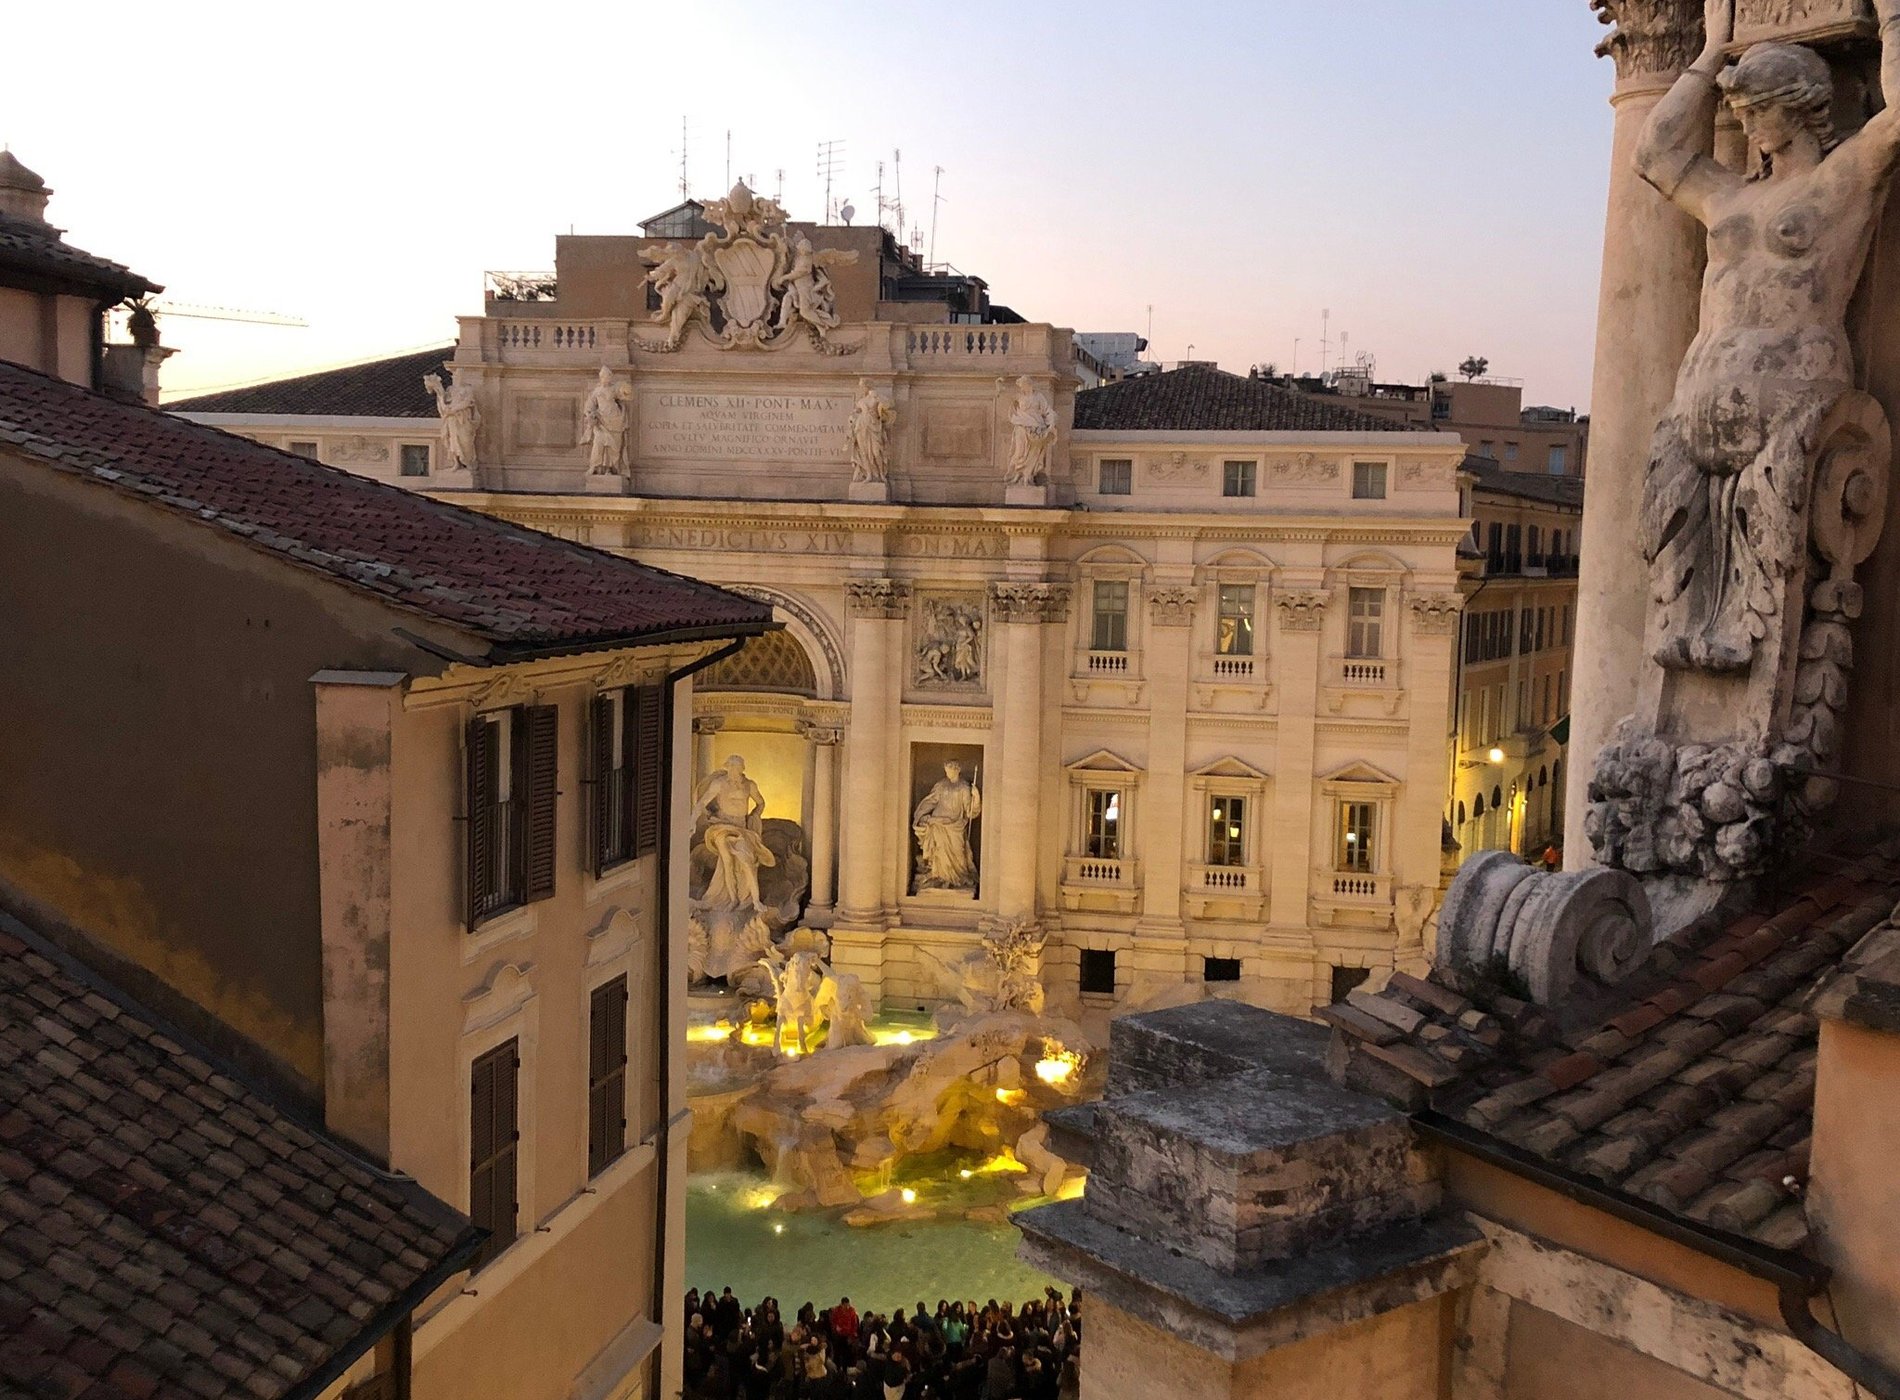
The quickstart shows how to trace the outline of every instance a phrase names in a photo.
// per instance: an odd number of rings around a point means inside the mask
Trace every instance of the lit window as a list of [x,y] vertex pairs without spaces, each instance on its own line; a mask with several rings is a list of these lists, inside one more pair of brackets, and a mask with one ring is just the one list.
[[1231,460],[1224,463],[1223,474],[1223,497],[1253,497],[1256,493],[1256,462]]
[[1245,865],[1245,831],[1246,799],[1241,797],[1217,796],[1211,800],[1209,834],[1206,863],[1211,866],[1233,867]]
[[1382,656],[1382,630],[1385,593],[1383,589],[1352,587],[1349,592],[1347,656],[1354,658],[1378,658]]
[[427,444],[403,444],[400,449],[400,475],[404,477],[425,477],[429,475],[431,451]]
[[1130,495],[1132,486],[1132,461],[1125,459],[1100,461],[1098,472],[1098,494]]
[[1353,484],[1352,495],[1354,499],[1385,499],[1387,494],[1387,469],[1385,463],[1357,462],[1353,464]]
[[1123,794],[1118,790],[1091,790],[1087,793],[1085,854],[1092,859],[1120,860],[1122,853]]
[[1123,652],[1127,650],[1127,626],[1128,584],[1124,581],[1103,581],[1094,582],[1093,595],[1091,649],[1100,652]]
[[1340,837],[1338,853],[1338,868],[1343,871],[1370,873],[1374,868],[1374,804],[1362,802],[1346,802],[1340,804]]
[[1218,590],[1216,653],[1227,656],[1251,656],[1254,652],[1254,618],[1255,590],[1253,586],[1221,584]]

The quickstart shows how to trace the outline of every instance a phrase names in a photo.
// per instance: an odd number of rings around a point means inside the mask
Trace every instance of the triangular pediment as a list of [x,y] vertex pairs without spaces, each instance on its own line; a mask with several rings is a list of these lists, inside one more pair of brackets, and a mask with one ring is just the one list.
[[1266,772],[1230,754],[1189,772],[1191,777],[1237,779],[1251,781],[1266,781],[1269,776]]
[[1101,749],[1065,766],[1066,770],[1073,773],[1112,773],[1141,774],[1141,768],[1107,749]]
[[1321,781],[1328,783],[1361,783],[1385,786],[1396,786],[1400,783],[1397,778],[1364,761],[1354,761],[1321,776]]

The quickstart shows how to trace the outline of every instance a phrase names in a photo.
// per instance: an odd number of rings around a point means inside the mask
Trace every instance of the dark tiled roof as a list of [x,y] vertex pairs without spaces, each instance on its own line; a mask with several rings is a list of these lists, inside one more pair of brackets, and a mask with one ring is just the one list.
[[1474,487],[1476,492],[1498,494],[1546,503],[1581,508],[1584,500],[1585,482],[1581,477],[1545,475],[1507,470],[1488,458],[1467,455],[1461,469],[1477,477]]
[[11,921],[0,929],[0,1394],[99,1400],[257,1398],[314,1394],[388,1330],[390,1310],[409,1311],[468,1259],[483,1237],[464,1218],[408,1180],[383,1174],[326,1134],[305,1127],[175,1038],[138,1005],[99,986]]
[[718,588],[320,464],[146,407],[119,402],[0,361],[0,447],[228,532],[254,547],[491,642],[500,656],[631,643],[668,634],[742,635],[760,631],[770,622],[770,607]]
[[120,264],[86,252],[66,243],[51,226],[0,212],[0,285],[6,282],[6,273],[26,274],[38,278],[49,278],[113,301],[160,291],[159,287]]
[[1893,915],[1900,893],[1900,850],[1888,849],[1811,888],[1773,913],[1701,922],[1656,945],[1644,965],[1580,1026],[1562,1029],[1546,1011],[1440,967],[1426,981],[1399,974],[1376,996],[1355,991],[1346,1002],[1317,1010],[1365,1072],[1361,1082],[1411,1085],[1428,1104],[1469,1127],[1601,1185],[1699,1223],[1782,1249],[1798,1249],[1808,1234],[1800,1197],[1783,1183],[1806,1181],[1819,1027],[1810,1005],[1819,987],[1852,963],[1855,946]]
[[1251,379],[1206,366],[1189,366],[1085,390],[1076,395],[1074,425],[1076,430],[1147,431],[1301,431],[1346,433],[1428,431],[1333,404],[1322,397],[1302,394],[1263,380]]
[[190,413],[239,413],[276,415],[435,418],[438,410],[432,395],[422,382],[424,375],[443,372],[454,351],[453,345],[435,349],[167,402],[167,411]]

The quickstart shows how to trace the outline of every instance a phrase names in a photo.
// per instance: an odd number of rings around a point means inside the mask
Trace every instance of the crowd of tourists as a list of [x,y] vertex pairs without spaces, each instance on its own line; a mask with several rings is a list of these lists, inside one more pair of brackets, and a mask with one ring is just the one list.
[[747,1309],[728,1288],[717,1294],[692,1290],[686,1295],[685,1400],[1074,1400],[1079,1393],[1080,1294],[1065,1299],[1055,1288],[1017,1308],[1010,1303],[938,1300],[933,1312],[920,1300],[908,1314],[901,1305],[887,1314],[857,1311],[848,1296],[826,1310],[806,1303],[791,1320],[783,1317],[778,1300],[768,1297]]

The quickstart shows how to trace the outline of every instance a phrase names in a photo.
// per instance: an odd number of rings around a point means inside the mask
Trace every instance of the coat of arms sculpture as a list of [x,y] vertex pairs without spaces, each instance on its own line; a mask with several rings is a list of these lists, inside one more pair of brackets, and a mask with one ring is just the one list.
[[785,345],[804,335],[814,348],[833,354],[852,354],[862,347],[834,345],[829,336],[840,323],[828,268],[857,262],[855,250],[815,249],[806,234],[789,231],[785,212],[775,199],[758,195],[741,180],[726,197],[706,204],[704,218],[724,230],[687,245],[650,244],[640,252],[657,263],[647,277],[660,294],[661,304],[652,319],[667,329],[663,340],[636,340],[639,349],[651,352],[674,352],[695,324],[715,343],[727,349],[768,349]]

